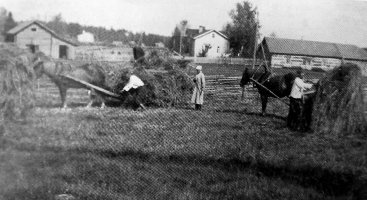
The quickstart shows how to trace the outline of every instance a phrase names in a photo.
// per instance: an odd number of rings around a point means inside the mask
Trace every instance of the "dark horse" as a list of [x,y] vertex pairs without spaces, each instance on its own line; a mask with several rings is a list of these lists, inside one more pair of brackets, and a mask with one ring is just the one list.
[[[266,110],[268,99],[268,97],[275,97],[274,94],[281,98],[289,95],[290,94],[295,77],[295,74],[289,73],[282,75],[274,75],[269,72],[265,66],[264,67],[256,70],[254,69],[248,69],[247,67],[243,73],[241,81],[239,86],[243,87],[250,82],[252,82],[258,90],[261,98],[262,106],[262,115],[266,115]],[[252,78],[263,85],[263,87],[252,81],[250,78]],[[267,91],[268,88],[271,92]]]
[[[75,67],[75,69],[72,69],[71,65],[67,65],[60,62],[55,62],[49,59],[42,59],[36,58],[35,63],[33,68],[38,79],[44,74],[49,77],[51,81],[55,83],[59,90],[63,109],[64,108],[67,108],[66,99],[67,90],[70,88],[84,88],[90,90],[85,86],[77,82],[70,81],[60,75],[68,75],[72,77],[86,82],[102,88],[107,88],[105,82],[105,74],[103,69],[101,66],[94,64],[85,64],[81,66]],[[97,98],[102,102],[102,109],[104,106],[104,99],[100,94],[96,93]],[[87,107],[90,107],[92,104],[94,99],[92,97],[91,100]],[[94,91],[89,91],[90,96],[91,98],[91,93],[94,93]]]

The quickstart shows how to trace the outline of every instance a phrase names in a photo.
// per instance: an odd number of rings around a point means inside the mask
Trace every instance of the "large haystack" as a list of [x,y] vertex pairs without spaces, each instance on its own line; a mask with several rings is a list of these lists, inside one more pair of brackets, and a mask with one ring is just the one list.
[[173,106],[182,105],[188,102],[190,97],[190,94],[193,88],[193,83],[189,76],[184,72],[180,70],[174,69],[166,71],[157,71],[147,70],[142,67],[140,67],[133,69],[125,69],[119,73],[119,78],[115,82],[112,90],[116,93],[120,93],[123,88],[127,83],[131,73],[137,76],[143,81],[145,85],[138,90],[135,100],[130,96],[124,96],[123,101],[123,106],[130,107],[136,105],[136,100],[146,106],[161,107],[168,107]]
[[354,134],[366,134],[366,121],[364,111],[365,107],[364,106],[362,84],[363,78],[361,74],[361,70],[357,65],[348,63],[349,64],[344,64],[330,72],[321,81],[320,79],[318,90],[315,97],[313,112],[313,128],[316,133],[330,134],[336,136],[342,136]]
[[29,110],[34,104],[34,96],[33,71],[32,67],[33,55],[28,52],[28,51],[21,49],[14,45],[6,43],[0,43],[0,104],[1,120],[24,120]]

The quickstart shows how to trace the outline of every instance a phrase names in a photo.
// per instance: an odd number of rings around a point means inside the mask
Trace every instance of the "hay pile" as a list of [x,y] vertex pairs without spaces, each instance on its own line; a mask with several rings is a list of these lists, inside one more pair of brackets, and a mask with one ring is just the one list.
[[113,92],[120,93],[129,80],[130,74],[133,74],[137,76],[143,81],[145,85],[138,90],[135,99],[130,95],[124,95],[122,101],[122,105],[126,107],[136,107],[138,101],[146,106],[157,107],[169,107],[174,106],[185,105],[189,101],[191,92],[193,89],[193,83],[189,76],[184,72],[180,70],[174,69],[166,71],[156,71],[152,72],[141,67],[132,69],[125,69],[120,72],[117,79],[115,79],[113,88]]
[[24,120],[26,117],[28,112],[34,105],[34,101],[35,97],[33,79],[34,81],[33,71],[32,67],[33,55],[27,51],[19,48],[12,44],[4,43],[0,43],[0,103],[1,121],[6,120]]
[[319,82],[319,86],[314,100],[313,117],[312,123],[314,131],[318,133],[328,134],[336,136],[342,136],[354,134],[366,134],[366,121],[364,113],[365,106],[364,108],[362,85],[362,77],[360,68],[357,65],[348,63],[349,64],[344,64],[330,72]]
[[184,59],[175,59],[166,51],[160,51],[155,49],[151,51],[150,51],[148,55],[146,57],[146,61],[147,62],[140,66],[142,66],[146,69],[167,70],[177,69],[184,70],[188,70],[188,66],[192,63],[192,60]]

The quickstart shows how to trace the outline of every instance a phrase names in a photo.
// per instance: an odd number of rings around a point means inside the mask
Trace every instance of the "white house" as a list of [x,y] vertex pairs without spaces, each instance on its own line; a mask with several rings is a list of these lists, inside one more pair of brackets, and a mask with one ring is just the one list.
[[84,43],[93,43],[95,42],[94,35],[92,33],[88,32],[87,33],[84,29],[81,35],[80,33],[77,37],[78,41]]
[[193,56],[198,57],[203,50],[207,47],[210,47],[207,52],[206,57],[219,57],[225,54],[229,49],[229,41],[227,36],[220,32],[215,30],[206,30],[193,37],[194,42],[193,43]]

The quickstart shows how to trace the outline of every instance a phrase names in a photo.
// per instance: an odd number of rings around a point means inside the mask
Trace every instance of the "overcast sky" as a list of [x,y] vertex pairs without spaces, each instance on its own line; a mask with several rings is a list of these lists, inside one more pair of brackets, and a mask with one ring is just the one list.
[[[1,0],[0,5],[13,13],[16,21],[34,19],[49,20],[59,12],[67,22],[77,22],[84,25],[102,26],[116,29],[123,28],[130,31],[152,33],[170,36],[176,24],[183,19],[187,19],[192,29],[202,25],[209,29],[221,30],[224,25],[230,21],[229,13],[240,0]],[[355,44],[361,47],[367,47],[367,0],[249,0],[258,8],[261,27],[260,34],[267,37],[270,33],[275,32],[278,37],[287,38],[333,42]]]

